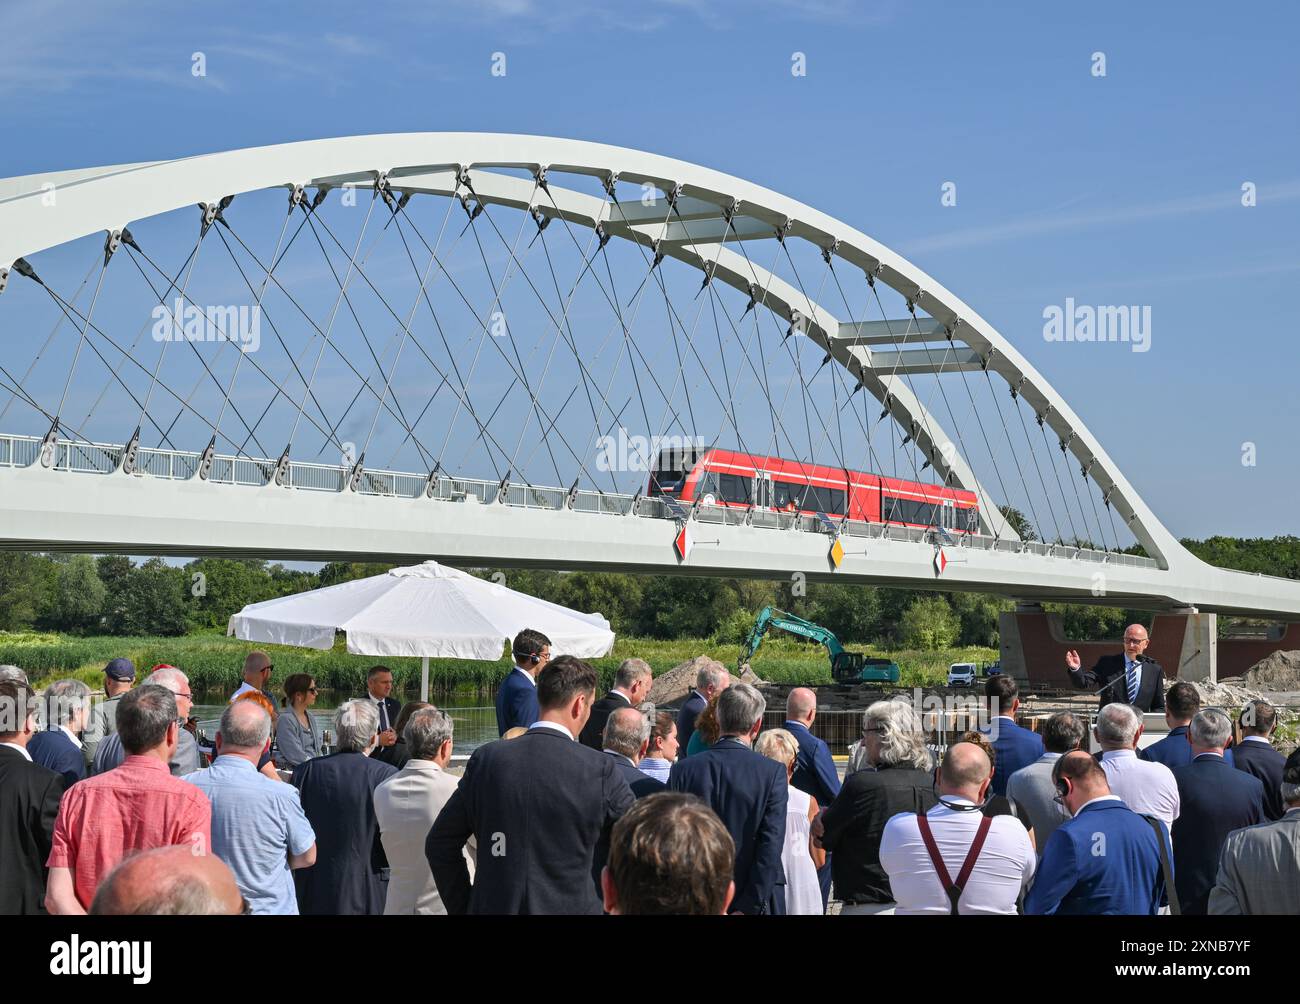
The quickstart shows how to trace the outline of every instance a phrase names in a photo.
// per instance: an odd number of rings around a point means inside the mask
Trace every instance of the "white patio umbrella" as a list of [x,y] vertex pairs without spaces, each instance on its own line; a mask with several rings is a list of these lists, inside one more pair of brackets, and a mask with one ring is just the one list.
[[552,641],[552,653],[592,658],[608,654],[616,639],[607,620],[598,613],[584,614],[428,560],[420,565],[391,569],[388,573],[248,605],[230,618],[227,634],[248,641],[321,649],[331,649],[337,632],[345,632],[347,652],[371,656],[417,656],[422,658],[421,700],[428,700],[428,660],[432,657],[495,661],[502,657],[503,645],[524,628],[538,629]]

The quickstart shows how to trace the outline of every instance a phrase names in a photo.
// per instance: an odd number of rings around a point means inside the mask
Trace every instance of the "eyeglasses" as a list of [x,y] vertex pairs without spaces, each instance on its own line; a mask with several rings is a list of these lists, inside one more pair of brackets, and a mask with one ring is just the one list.
[[178,693],[174,695],[175,697],[188,699],[192,700],[193,696],[192,691],[188,693]]
[[319,692],[317,688],[313,686],[313,687],[308,688],[306,692],[312,694],[318,694]]
[[871,733],[881,733],[885,730],[881,727],[872,727],[868,728],[865,728],[861,731],[864,736]]

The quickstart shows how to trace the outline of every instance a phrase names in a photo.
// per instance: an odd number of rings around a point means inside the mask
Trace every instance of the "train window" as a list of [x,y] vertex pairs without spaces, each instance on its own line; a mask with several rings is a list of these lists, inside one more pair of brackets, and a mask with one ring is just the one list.
[[936,521],[936,506],[928,503],[907,499],[885,496],[884,501],[883,521],[888,522],[927,525],[934,525]]
[[721,474],[720,479],[721,499],[726,502],[750,505],[752,501],[752,479],[748,477],[729,474]]
[[716,501],[721,498],[718,476],[716,472],[709,471],[701,474],[696,486],[694,498],[701,501],[708,495],[712,495]]

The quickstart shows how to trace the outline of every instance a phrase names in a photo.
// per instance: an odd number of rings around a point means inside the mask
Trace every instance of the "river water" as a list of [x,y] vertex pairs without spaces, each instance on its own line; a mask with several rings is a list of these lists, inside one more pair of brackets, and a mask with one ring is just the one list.
[[[483,697],[451,697],[432,701],[437,707],[451,715],[453,722],[453,757],[466,757],[483,744],[498,738],[494,707],[485,705]],[[226,705],[221,702],[222,694],[207,693],[200,694],[190,714],[199,719],[199,726],[210,741],[215,737],[220,717]],[[334,709],[353,695],[322,691],[318,695],[316,704],[308,711],[319,729],[333,729]],[[406,695],[394,694],[395,699],[403,701]]]

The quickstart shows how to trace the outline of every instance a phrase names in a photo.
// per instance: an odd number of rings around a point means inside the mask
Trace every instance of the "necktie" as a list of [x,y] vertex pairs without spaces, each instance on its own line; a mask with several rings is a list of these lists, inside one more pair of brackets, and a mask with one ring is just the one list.
[[1138,683],[1137,664],[1133,662],[1127,663],[1126,672],[1128,695],[1128,700],[1130,704],[1134,703],[1136,699],[1138,688]]
[[386,704],[382,699],[377,702],[378,706],[380,722],[380,731],[387,731],[389,727]]

